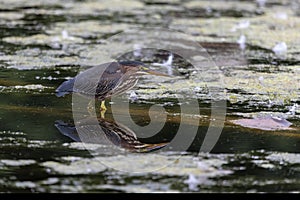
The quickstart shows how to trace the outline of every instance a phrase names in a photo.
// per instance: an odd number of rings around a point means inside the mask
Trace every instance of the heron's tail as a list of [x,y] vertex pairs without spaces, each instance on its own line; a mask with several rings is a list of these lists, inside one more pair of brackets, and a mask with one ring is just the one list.
[[73,92],[73,90],[75,79],[73,78],[64,82],[55,90],[56,94],[57,97],[61,97],[65,95]]

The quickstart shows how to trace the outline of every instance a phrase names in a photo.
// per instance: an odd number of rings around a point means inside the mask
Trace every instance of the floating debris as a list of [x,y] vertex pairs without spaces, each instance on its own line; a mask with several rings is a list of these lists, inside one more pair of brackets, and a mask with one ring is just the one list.
[[260,85],[264,85],[264,77],[262,76],[261,75],[258,79],[258,80],[260,84]]
[[72,175],[89,174],[93,174],[101,172],[102,172],[107,169],[106,168],[102,163],[95,159],[81,159],[81,160],[70,162],[72,163],[67,164],[51,161],[47,161],[41,164],[42,166],[47,168],[51,170],[51,172],[67,175]]
[[0,160],[0,163],[2,163],[8,166],[22,166],[34,164],[37,162],[34,160],[8,160],[2,159],[4,160]]
[[278,162],[282,164],[284,163],[288,164],[286,163],[295,164],[299,164],[300,162],[300,154],[296,153],[298,154],[292,153],[287,153],[281,152],[283,153],[274,153],[267,156],[266,159],[267,159],[274,162]]
[[142,55],[142,46],[139,44],[134,44],[133,49],[134,47],[133,55],[136,57],[141,57]]
[[174,66],[172,66],[174,55],[171,53],[168,58],[168,60],[162,63],[153,63],[154,66],[162,66],[166,67],[168,71],[168,75],[173,75],[173,72],[172,67]]
[[232,32],[234,32],[238,29],[245,29],[249,27],[250,25],[250,21],[248,20],[244,20],[240,22],[231,29]]
[[45,180],[42,181],[42,184],[45,185],[51,185],[55,184],[59,182],[59,179],[55,177],[51,178],[53,177],[49,178]]
[[279,43],[275,45],[272,49],[272,50],[275,54],[276,56],[281,57],[281,58],[285,56],[287,52],[287,46],[285,42],[279,42]]
[[196,86],[194,89],[195,92],[201,92],[203,89],[200,87]]
[[297,103],[294,103],[293,106],[289,106],[289,111],[286,113],[292,115],[293,117],[296,113],[296,111],[299,106]]
[[133,91],[131,91],[129,98],[131,101],[136,101],[138,99],[138,95]]
[[188,179],[183,182],[187,184],[188,184],[189,190],[196,191],[198,190],[198,186],[200,183],[198,179],[196,179],[196,178],[193,174],[189,174],[189,175]]
[[246,37],[243,35],[242,34],[237,42],[240,46],[240,49],[244,50],[246,47]]
[[288,19],[288,15],[284,12],[277,12],[276,14],[275,12],[274,18],[284,20]]
[[69,37],[69,35],[67,31],[65,30],[63,30],[62,33],[62,38],[64,39],[68,39]]
[[256,0],[257,5],[261,8],[265,7],[265,4],[267,0]]
[[263,130],[273,131],[276,130],[291,130],[290,126],[293,124],[283,118],[275,117],[261,117],[263,118],[246,119],[232,120],[231,122],[238,125],[245,127]]
[[15,186],[21,188],[35,188],[37,186],[34,182],[30,181],[21,181],[23,182],[19,181],[15,183]]

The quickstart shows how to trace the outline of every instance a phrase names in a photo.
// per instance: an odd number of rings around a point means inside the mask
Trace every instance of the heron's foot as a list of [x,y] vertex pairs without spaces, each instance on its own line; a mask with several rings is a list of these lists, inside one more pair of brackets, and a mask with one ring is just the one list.
[[106,111],[107,109],[105,105],[105,101],[101,101],[100,111]]
[[100,112],[100,118],[104,119],[105,117],[105,112],[107,111],[103,110],[101,111]]
[[107,109],[105,105],[105,101],[101,101],[100,112],[100,116],[101,118],[105,118],[105,116],[104,116]]

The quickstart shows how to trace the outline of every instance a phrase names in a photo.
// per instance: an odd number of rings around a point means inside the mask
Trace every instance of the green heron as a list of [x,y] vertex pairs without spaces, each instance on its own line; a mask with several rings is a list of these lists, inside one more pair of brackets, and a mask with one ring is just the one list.
[[84,96],[91,98],[95,98],[101,101],[101,110],[106,110],[105,103],[105,99],[110,98],[111,96],[120,94],[130,89],[135,86],[137,82],[139,77],[146,74],[149,74],[161,76],[170,76],[150,69],[143,63],[136,61],[123,61],[121,62],[115,62],[105,63],[91,68],[79,74],[75,77],[62,83],[56,90],[56,94],[58,97],[63,96],[70,93],[78,93]]

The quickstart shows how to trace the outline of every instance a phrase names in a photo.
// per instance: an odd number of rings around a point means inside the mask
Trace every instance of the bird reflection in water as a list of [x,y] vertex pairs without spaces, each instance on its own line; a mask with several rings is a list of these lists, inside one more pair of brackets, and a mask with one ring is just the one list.
[[[103,131],[92,131],[96,129],[94,125],[89,124],[89,118],[85,119],[80,122],[80,133],[85,133],[84,138],[89,138],[89,142],[98,144],[99,138],[103,139],[103,135],[114,145],[115,145],[131,152],[140,153],[145,152],[149,152],[157,150],[162,148],[169,143],[161,143],[149,144],[141,142],[133,131],[127,127],[119,123],[118,124],[111,120],[105,119],[100,117],[98,119],[99,125]],[[68,136],[70,138],[75,141],[79,142],[83,141],[81,139],[82,135],[79,135],[74,124],[70,123],[63,122],[62,120],[57,120],[55,123],[56,128],[64,135]],[[103,143],[103,141],[100,142]]]

